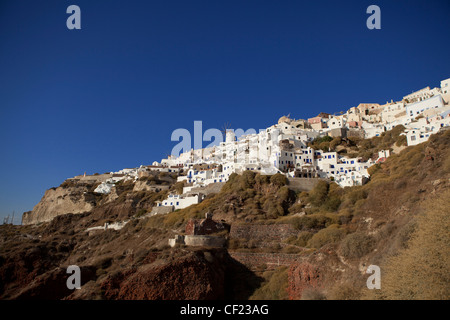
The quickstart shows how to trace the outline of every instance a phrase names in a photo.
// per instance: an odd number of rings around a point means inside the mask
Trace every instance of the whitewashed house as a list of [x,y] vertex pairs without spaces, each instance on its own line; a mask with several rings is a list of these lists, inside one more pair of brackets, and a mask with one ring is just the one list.
[[169,195],[166,200],[161,201],[157,201],[156,204],[157,207],[173,207],[174,210],[181,209],[188,207],[192,205],[200,203],[204,198],[204,194],[197,194],[185,195],[169,194]]
[[410,104],[406,105],[406,115],[411,118],[413,119],[417,117],[422,114],[425,110],[442,108],[444,105],[441,95],[436,95],[424,100],[423,100]]

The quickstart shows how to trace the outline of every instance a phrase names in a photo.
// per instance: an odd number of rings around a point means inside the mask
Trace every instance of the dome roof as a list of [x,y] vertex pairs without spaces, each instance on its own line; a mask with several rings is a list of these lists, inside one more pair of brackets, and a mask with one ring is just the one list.
[[278,120],[278,124],[283,123],[283,122],[290,123],[291,121],[291,119],[287,116],[283,116]]

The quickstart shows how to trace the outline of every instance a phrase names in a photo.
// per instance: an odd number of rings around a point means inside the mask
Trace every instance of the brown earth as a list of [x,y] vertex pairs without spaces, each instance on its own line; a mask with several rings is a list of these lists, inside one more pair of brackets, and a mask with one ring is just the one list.
[[[180,247],[167,247],[168,239],[183,232],[189,218],[202,218],[207,211],[213,213],[216,219],[223,219],[231,224],[254,223],[293,223],[303,217],[296,215],[297,207],[312,221],[328,221],[323,224],[299,227],[299,235],[308,234],[314,238],[302,243],[301,261],[292,263],[287,270],[287,296],[291,299],[358,299],[365,290],[366,269],[370,264],[380,265],[406,247],[418,215],[422,213],[427,200],[450,188],[450,130],[431,137],[427,143],[404,149],[400,154],[391,156],[386,162],[371,168],[371,182],[361,187],[333,189],[315,206],[311,196],[317,192],[294,194],[286,187],[261,177],[248,175],[236,177],[217,194],[212,194],[200,204],[163,216],[139,218],[142,212],[147,212],[155,201],[164,197],[167,191],[133,191],[134,183],[117,184],[114,197],[93,195],[90,200],[93,206],[88,212],[56,212],[52,220],[37,224],[20,226],[0,225],[0,299],[214,299],[231,298],[246,299],[267,280],[262,278],[264,271],[251,270],[231,258],[225,249],[215,249]],[[33,212],[39,220],[56,207],[54,195],[66,190],[65,200],[67,204],[77,197],[83,207],[88,201],[80,192],[91,192],[93,186],[66,184],[57,192],[50,192],[38,208],[48,207]],[[65,286],[67,265],[79,265],[82,270],[82,290],[68,291]],[[121,230],[100,230],[88,233],[85,229],[111,222],[130,220]],[[250,238],[245,244],[232,249],[238,252],[262,252],[267,249],[261,246],[252,247]],[[298,238],[283,241],[283,246],[268,248],[273,252],[296,249]],[[331,209],[323,205],[332,197],[339,197],[339,204]],[[256,234],[254,239],[265,239]],[[171,188],[170,182],[166,181],[165,185]]]

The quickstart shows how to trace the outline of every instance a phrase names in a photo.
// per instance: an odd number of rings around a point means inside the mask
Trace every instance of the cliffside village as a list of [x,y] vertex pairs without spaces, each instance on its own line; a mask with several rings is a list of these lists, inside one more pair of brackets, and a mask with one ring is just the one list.
[[270,175],[280,173],[292,178],[330,178],[342,187],[362,185],[369,177],[368,168],[378,162],[384,161],[390,154],[389,150],[379,151],[378,158],[365,161],[360,158],[350,158],[340,155],[336,152],[326,152],[308,147],[308,143],[317,138],[326,136],[343,138],[354,136],[368,139],[390,130],[398,125],[403,125],[406,129],[403,133],[409,146],[425,142],[431,135],[450,125],[450,78],[442,81],[439,89],[427,87],[407,95],[400,101],[391,101],[382,105],[375,103],[362,103],[336,115],[321,113],[313,118],[296,120],[286,116],[281,117],[276,124],[258,133],[243,135],[237,139],[233,130],[227,130],[225,141],[213,147],[187,151],[177,156],[170,156],[159,163],[155,162],[151,165],[111,173],[111,178],[105,181],[96,188],[95,192],[108,194],[117,181],[125,179],[137,179],[145,176],[153,171],[184,174],[178,176],[178,181],[185,181],[182,194],[169,194],[168,198],[158,203],[152,214],[165,213],[184,208],[203,201],[203,194],[196,191],[209,185],[226,182],[232,173],[241,173],[248,170]]

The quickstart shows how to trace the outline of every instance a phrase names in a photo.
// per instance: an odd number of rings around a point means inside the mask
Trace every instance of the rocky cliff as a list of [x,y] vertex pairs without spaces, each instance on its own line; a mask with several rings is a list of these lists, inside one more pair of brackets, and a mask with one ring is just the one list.
[[[151,180],[137,184],[133,181],[118,182],[109,196],[92,193],[96,184],[73,183],[69,181],[58,188],[50,189],[32,212],[24,215],[24,226],[0,225],[0,299],[40,298],[59,299],[359,299],[371,296],[366,284],[368,266],[375,265],[383,269],[382,290],[377,298],[396,298],[401,291],[411,300],[422,296],[412,293],[427,286],[432,295],[426,297],[449,299],[447,273],[434,273],[433,277],[422,276],[417,270],[433,271],[444,270],[448,263],[449,233],[448,202],[450,186],[450,130],[431,136],[428,142],[407,148],[370,168],[371,179],[366,185],[342,189],[332,182],[319,181],[310,192],[295,193],[290,189],[286,178],[281,175],[265,176],[249,171],[241,175],[234,174],[218,193],[211,193],[202,203],[174,212],[152,216],[145,215],[157,201],[166,197],[168,190],[151,191],[147,186],[165,186],[174,191],[173,181]],[[168,239],[185,232],[188,221],[203,217],[208,211],[215,219],[231,225],[232,232],[220,231],[228,240],[225,248],[214,250],[198,247],[168,246]],[[63,268],[74,264],[81,267],[84,277],[81,291],[69,292],[64,287],[66,276]],[[104,228],[105,223],[125,222],[124,227],[117,230]],[[409,253],[404,250],[420,247],[419,253]],[[405,264],[411,266],[400,274],[399,267]],[[406,257],[396,263],[390,262],[397,257]],[[418,286],[411,286],[415,280]],[[29,225],[41,221],[47,222]]]
[[59,187],[52,188],[46,191],[39,203],[34,207],[32,211],[25,212],[22,217],[22,224],[27,225],[51,221],[51,220],[60,215],[67,214],[75,214],[91,212],[95,213],[102,212],[104,217],[108,216],[113,219],[119,216],[124,219],[136,213],[140,210],[143,212],[152,208],[154,201],[163,199],[167,191],[173,184],[176,180],[176,177],[168,176],[161,177],[153,176],[151,180],[147,178],[134,181],[134,179],[127,179],[119,181],[111,188],[110,194],[103,194],[94,192],[99,184],[110,178],[110,175],[102,174],[104,175],[82,176],[65,180]]
[[[127,300],[134,299],[165,300],[192,299],[219,299],[239,297],[244,298],[248,297],[243,289],[235,290],[241,285],[247,287],[246,282],[252,278],[244,266],[234,261],[223,248],[212,249],[196,248],[171,248],[167,246],[169,234],[166,230],[148,228],[146,219],[132,219],[122,230],[100,230],[95,233],[86,232],[86,227],[94,220],[90,214],[68,214],[58,216],[50,222],[37,225],[22,226],[4,225],[0,226],[0,300],[9,299],[114,299]],[[66,287],[67,274],[65,269],[70,265],[78,265],[81,270],[81,289],[72,291]]]
[[96,195],[92,192],[93,184],[81,183],[63,183],[60,187],[48,189],[38,204],[34,207],[32,211],[25,212],[22,217],[22,224],[27,225],[36,223],[49,221],[59,215],[71,213],[78,213],[89,212],[95,207],[97,199]]

